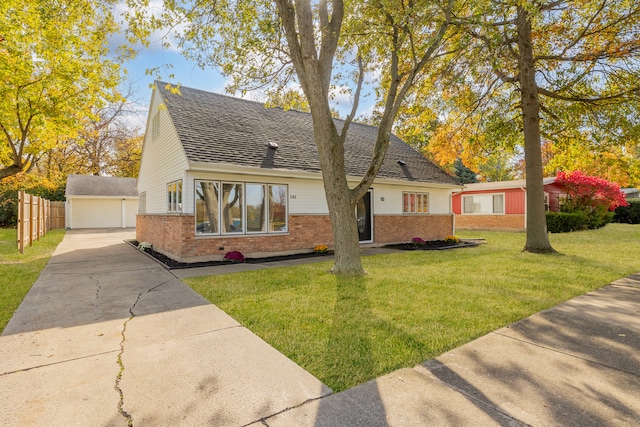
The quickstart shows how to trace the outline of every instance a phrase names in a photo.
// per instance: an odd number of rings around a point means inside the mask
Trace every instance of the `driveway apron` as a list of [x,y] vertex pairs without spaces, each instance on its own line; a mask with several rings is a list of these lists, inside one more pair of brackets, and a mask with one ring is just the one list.
[[192,290],[160,265],[124,241],[135,237],[133,230],[70,230],[0,337],[0,426],[108,426],[247,425],[330,393],[326,386]]

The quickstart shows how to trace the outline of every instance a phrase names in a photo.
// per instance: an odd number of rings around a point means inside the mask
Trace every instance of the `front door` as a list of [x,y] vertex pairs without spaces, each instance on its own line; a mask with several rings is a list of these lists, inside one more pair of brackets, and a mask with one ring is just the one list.
[[371,203],[371,189],[357,202],[356,212],[358,228],[359,240],[362,243],[373,242],[373,227]]

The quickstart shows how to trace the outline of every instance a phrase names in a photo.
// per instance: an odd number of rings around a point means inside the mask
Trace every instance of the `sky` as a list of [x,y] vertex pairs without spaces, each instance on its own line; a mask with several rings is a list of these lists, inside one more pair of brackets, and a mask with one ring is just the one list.
[[[128,71],[126,82],[130,84],[134,92],[129,98],[130,102],[134,104],[135,113],[131,120],[132,125],[144,129],[152,91],[150,87],[156,78],[165,81],[202,90],[234,96],[240,96],[240,93],[230,95],[225,89],[226,78],[214,68],[202,69],[184,57],[178,49],[173,47],[163,47],[159,39],[152,40],[148,48],[137,46],[138,53],[136,57],[123,65]],[[351,111],[352,101],[348,94],[337,93],[334,97],[331,105],[344,117]],[[373,107],[372,97],[361,97],[357,115],[368,115]],[[242,98],[258,101],[264,101],[263,94],[254,92],[247,92]],[[117,46],[121,41],[117,37],[112,40],[112,46]],[[158,68],[152,75],[148,75],[145,71]],[[175,75],[171,80],[170,74]]]

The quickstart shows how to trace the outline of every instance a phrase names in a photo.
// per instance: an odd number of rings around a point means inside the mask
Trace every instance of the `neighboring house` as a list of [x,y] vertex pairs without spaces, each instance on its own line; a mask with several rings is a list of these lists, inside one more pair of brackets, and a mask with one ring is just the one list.
[[138,199],[135,178],[124,178],[83,175],[68,175],[65,194],[66,198],[65,210],[66,228],[72,229],[83,228],[118,228],[135,227],[138,207]]
[[[454,194],[452,198],[452,209],[456,216],[455,225],[457,229],[487,229],[520,230],[526,229],[526,180],[519,180],[466,184],[462,191]],[[565,193],[561,187],[555,184],[555,177],[544,178],[545,203],[547,210],[558,211],[560,202]]]
[[[251,257],[310,251],[317,244],[334,244],[310,114],[277,108],[266,108],[259,103],[183,87],[177,95],[166,89],[166,83],[157,82],[151,100],[137,187],[140,205],[137,220],[137,240],[152,243],[154,249],[176,260],[189,262],[222,258],[229,251],[239,251]],[[384,163],[371,189],[358,204],[357,215],[361,242],[376,245],[407,241],[414,237],[441,239],[453,233],[453,217],[450,207],[451,191],[460,187],[454,178],[393,135]],[[345,145],[345,163],[350,182],[355,185],[369,164],[378,128],[352,123]],[[339,130],[344,122],[335,120]]]
[[624,195],[626,200],[634,200],[640,198],[640,189],[636,188],[623,188],[621,190]]

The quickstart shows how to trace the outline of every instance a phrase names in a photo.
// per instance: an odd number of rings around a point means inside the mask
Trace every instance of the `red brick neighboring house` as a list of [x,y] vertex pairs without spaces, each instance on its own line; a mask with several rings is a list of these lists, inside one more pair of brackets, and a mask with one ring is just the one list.
[[[466,184],[462,191],[454,193],[452,197],[452,209],[455,215],[455,225],[457,229],[472,229],[521,230],[526,229],[526,180],[519,180]],[[555,184],[555,177],[544,179],[545,202],[547,210],[558,211],[560,200],[565,193],[561,187]]]
[[[138,241],[150,242],[155,250],[179,261],[188,262],[221,259],[228,251],[239,251],[248,256],[254,257],[310,251],[317,244],[333,245],[333,241],[310,113],[266,107],[259,103],[184,87],[176,94],[166,88],[166,83],[157,82],[151,101],[138,180],[139,208],[136,231]],[[384,163],[370,190],[357,206],[358,229],[361,243],[371,245],[405,242],[417,236],[426,239],[442,239],[454,231],[451,197],[452,190],[461,188],[458,181],[392,134]],[[349,180],[354,186],[367,169],[377,131],[375,127],[352,123],[345,144],[345,165]],[[344,122],[336,119],[336,125],[340,130]]]

